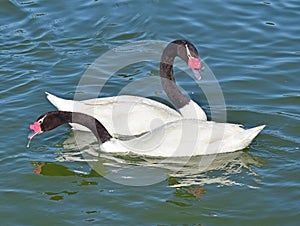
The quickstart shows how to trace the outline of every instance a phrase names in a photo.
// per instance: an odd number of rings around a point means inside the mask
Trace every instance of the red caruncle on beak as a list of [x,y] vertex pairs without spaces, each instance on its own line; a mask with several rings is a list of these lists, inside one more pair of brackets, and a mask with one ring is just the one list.
[[190,69],[199,70],[202,68],[202,64],[201,64],[200,60],[194,57],[192,57],[188,59],[188,65],[192,68]]
[[34,123],[30,125],[30,130],[34,131],[32,133],[28,135],[28,139],[31,139],[36,135],[42,132],[40,125],[40,123],[38,122],[34,122]]

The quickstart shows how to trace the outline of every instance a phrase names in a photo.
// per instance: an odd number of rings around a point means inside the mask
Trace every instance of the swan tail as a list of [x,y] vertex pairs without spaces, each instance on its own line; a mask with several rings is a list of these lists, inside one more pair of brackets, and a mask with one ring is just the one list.
[[265,125],[260,125],[262,126],[259,126],[249,129],[246,130],[245,139],[245,143],[249,144],[247,146],[251,143],[254,138],[265,128]]
[[73,107],[73,101],[71,100],[67,100],[56,96],[48,92],[45,92],[47,98],[50,103],[55,106],[58,110],[65,111],[72,111]]

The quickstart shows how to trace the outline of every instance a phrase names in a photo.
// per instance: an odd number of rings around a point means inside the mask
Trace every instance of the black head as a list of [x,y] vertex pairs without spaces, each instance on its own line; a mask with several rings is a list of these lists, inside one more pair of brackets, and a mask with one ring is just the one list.
[[58,111],[54,111],[52,112],[48,112],[40,116],[29,128],[34,132],[28,136],[29,141],[36,135],[53,129],[63,124],[68,123],[76,123],[86,127],[92,131],[99,141],[99,142],[103,143],[110,140],[112,137],[106,129],[98,120],[91,116],[87,115],[83,113],[76,112]]
[[171,43],[176,44],[177,48],[177,53],[181,58],[187,62],[189,58],[193,57],[198,59],[199,57],[198,51],[197,50],[195,46],[190,42],[186,40],[176,40]]
[[52,111],[54,112],[49,112],[40,116],[37,121],[40,121],[40,124],[42,131],[48,131],[53,129],[67,122],[70,122],[70,112],[56,111]]
[[[187,63],[192,70],[194,74],[194,77],[198,80],[202,79],[201,78],[200,70],[202,69],[202,64],[199,58],[198,52],[195,46],[190,42],[186,40],[176,40],[168,44],[168,46],[164,49],[163,54],[161,60],[161,67],[160,69],[162,73],[161,74],[162,77],[170,77],[171,73],[172,73],[172,69],[175,57],[178,56]],[[172,80],[174,79],[169,79]]]
[[70,115],[68,112],[61,112],[56,111],[52,112],[48,112],[39,116],[37,120],[32,124],[31,123],[30,128],[30,129],[34,132],[27,137],[30,139],[31,139],[38,134],[51,130],[69,121]]

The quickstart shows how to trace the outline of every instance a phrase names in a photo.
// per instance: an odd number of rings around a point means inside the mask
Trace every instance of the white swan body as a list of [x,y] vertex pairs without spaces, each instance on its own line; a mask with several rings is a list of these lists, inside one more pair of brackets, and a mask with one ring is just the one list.
[[128,153],[133,153],[146,156],[165,157],[178,157],[204,155],[233,152],[246,148],[265,126],[265,125],[260,126],[249,129],[243,129],[241,125],[226,123],[219,123],[207,121],[183,119],[178,121],[171,122],[164,125],[135,139],[124,141],[114,138],[100,145],[101,150],[105,152]]

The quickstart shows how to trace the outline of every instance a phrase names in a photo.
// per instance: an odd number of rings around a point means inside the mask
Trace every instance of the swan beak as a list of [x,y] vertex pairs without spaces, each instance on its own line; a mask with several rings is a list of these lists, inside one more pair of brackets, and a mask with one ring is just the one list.
[[192,69],[192,70],[194,74],[194,76],[197,80],[201,80],[201,75],[200,70],[202,69]]
[[34,123],[30,125],[30,130],[32,130],[32,132],[28,135],[28,139],[30,140],[34,138],[33,137],[43,132],[42,131],[42,130],[39,123],[37,122]]

